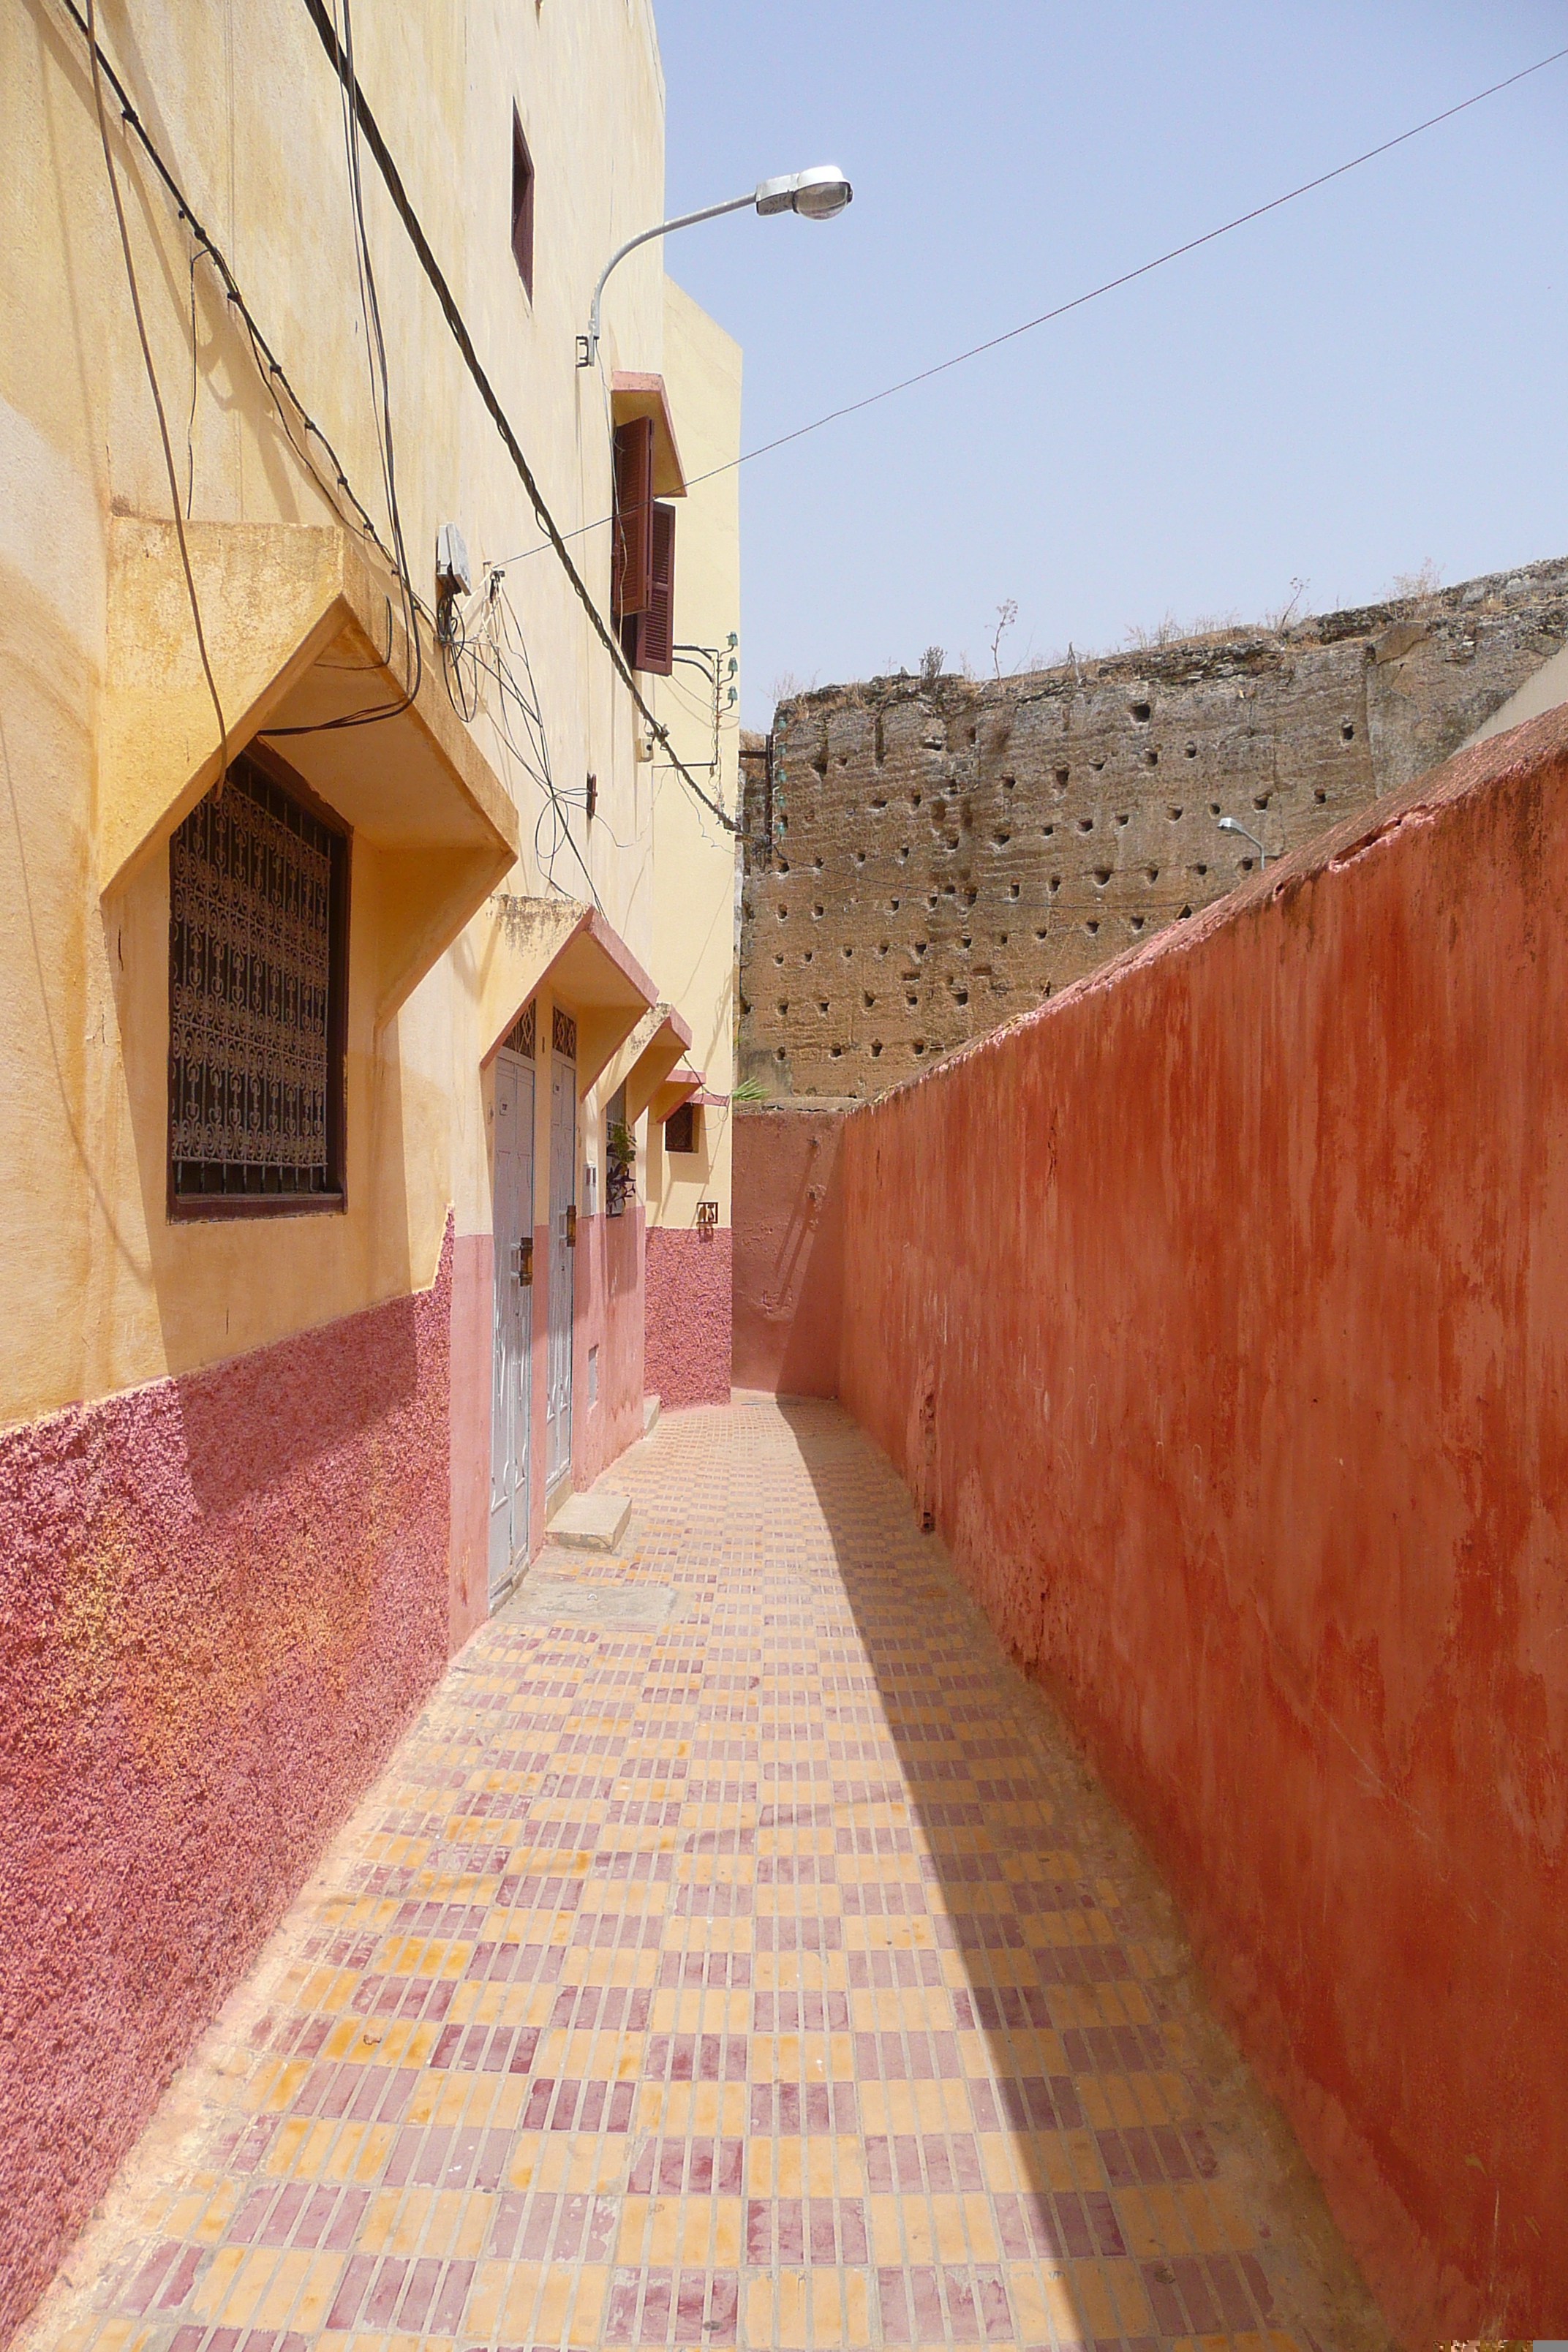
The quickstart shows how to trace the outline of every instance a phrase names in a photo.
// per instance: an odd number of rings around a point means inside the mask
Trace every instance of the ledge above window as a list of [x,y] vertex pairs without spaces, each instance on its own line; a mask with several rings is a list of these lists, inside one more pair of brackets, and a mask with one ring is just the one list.
[[639,417],[650,417],[654,427],[652,493],[656,499],[685,498],[688,493],[663,377],[658,374],[616,370],[611,379],[612,422],[616,429]]
[[[257,736],[276,745],[313,792],[353,829],[356,860],[368,856],[375,905],[375,1021],[384,1021],[457,937],[519,855],[518,818],[507,792],[447,701],[436,647],[426,640],[421,684],[413,704],[367,724],[335,728],[326,722],[402,703],[410,669],[395,583],[341,527],[191,523],[185,530],[207,647],[224,708],[231,759]],[[200,664],[174,529],[171,522],[121,515],[111,521],[109,646],[97,828],[100,892],[123,888],[159,850],[216,780],[221,756],[216,719]]]

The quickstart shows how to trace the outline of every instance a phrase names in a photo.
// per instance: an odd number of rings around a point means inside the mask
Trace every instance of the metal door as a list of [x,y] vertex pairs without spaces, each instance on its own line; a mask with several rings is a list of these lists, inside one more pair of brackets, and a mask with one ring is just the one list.
[[546,1465],[547,1491],[570,1469],[572,1447],[573,1300],[574,1248],[577,1094],[574,1066],[556,1054],[552,1062],[550,1251],[547,1341],[547,1423]]
[[495,1058],[493,1128],[493,1219],[492,1454],[488,1580],[491,1603],[504,1589],[528,1542],[532,1292],[525,1277],[531,1274],[534,1076],[531,1066],[503,1048]]

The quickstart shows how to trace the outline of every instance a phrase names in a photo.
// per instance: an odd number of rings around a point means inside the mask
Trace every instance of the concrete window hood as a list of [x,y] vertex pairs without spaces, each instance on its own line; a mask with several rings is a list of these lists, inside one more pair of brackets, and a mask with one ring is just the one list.
[[[279,739],[290,765],[353,830],[356,920],[368,914],[374,930],[374,1020],[384,1024],[456,939],[519,856],[518,818],[510,796],[448,703],[435,647],[426,642],[420,690],[412,707],[372,725]],[[403,698],[408,670],[395,580],[341,527],[192,523],[185,530],[206,642],[224,709],[231,757],[266,729],[308,726]],[[216,780],[221,747],[200,662],[173,523],[121,515],[111,521],[107,670],[97,814],[100,891],[120,891],[156,853]]]
[[574,1016],[577,1025],[575,1068],[579,1096],[586,1094],[656,1003],[655,984],[598,910],[571,900],[499,896],[488,907],[486,931],[478,944],[487,1046],[483,1059],[489,1061],[522,1008],[542,985]]
[[617,1066],[612,1074],[613,1083],[626,1089],[625,1120],[629,1127],[635,1127],[675,1067],[692,1045],[692,1034],[687,1022],[669,1004],[659,1003],[646,1014],[622,1049]]

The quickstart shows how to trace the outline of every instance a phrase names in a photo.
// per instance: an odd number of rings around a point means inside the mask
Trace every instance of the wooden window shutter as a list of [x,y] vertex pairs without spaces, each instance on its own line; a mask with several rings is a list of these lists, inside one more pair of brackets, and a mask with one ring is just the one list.
[[613,534],[611,600],[613,618],[617,625],[647,610],[652,599],[653,489],[654,425],[651,417],[640,417],[617,427],[615,436],[615,523]]
[[658,502],[652,509],[652,591],[648,609],[638,620],[640,668],[663,677],[673,674],[673,614],[675,509],[671,505]]
[[629,667],[661,677],[673,674],[673,618],[675,509],[668,504],[657,503],[652,507],[651,590],[648,607],[640,614],[627,614],[621,622],[621,645]]

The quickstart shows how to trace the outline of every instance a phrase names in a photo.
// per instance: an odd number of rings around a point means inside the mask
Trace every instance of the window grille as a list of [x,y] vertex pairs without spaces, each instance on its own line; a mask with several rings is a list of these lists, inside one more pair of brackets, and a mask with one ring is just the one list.
[[188,816],[170,841],[169,1208],[173,1216],[277,1213],[342,1206],[343,1196],[342,1039],[346,992],[347,838],[341,830],[245,755]]
[[502,1042],[504,1048],[531,1060],[535,1059],[536,1043],[536,1000],[531,999],[514,1022]]
[[575,1020],[557,1004],[552,1007],[552,1045],[555,1053],[574,1063],[577,1053],[577,1025]]
[[700,1149],[700,1113],[698,1106],[689,1101],[676,1108],[664,1122],[664,1142],[667,1152],[684,1155],[696,1153]]

